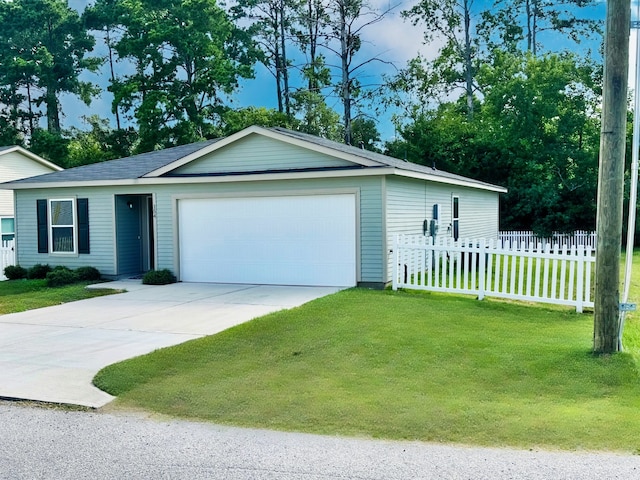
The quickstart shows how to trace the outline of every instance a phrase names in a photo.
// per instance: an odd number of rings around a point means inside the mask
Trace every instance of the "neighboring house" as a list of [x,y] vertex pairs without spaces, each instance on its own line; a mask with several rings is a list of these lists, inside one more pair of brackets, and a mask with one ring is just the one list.
[[391,282],[391,247],[395,233],[422,234],[437,213],[440,235],[455,235],[461,238],[498,238],[499,196],[504,188],[285,129],[252,127],[225,138],[203,142],[75,168],[4,185],[15,190],[17,205],[18,263],[26,267],[37,263],[75,267],[91,264],[109,279],[136,275],[151,269],[171,269],[181,281],[268,284],[353,286],[358,285],[381,287]]
[[[0,148],[0,183],[62,170],[62,168],[27,150],[18,146],[6,146]],[[13,191],[9,190],[0,189],[0,247],[3,241],[13,240],[15,235],[14,212],[14,200]]]

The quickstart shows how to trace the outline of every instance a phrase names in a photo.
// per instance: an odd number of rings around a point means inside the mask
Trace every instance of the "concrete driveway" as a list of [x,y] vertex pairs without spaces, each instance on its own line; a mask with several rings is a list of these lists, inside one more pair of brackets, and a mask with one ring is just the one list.
[[340,287],[309,287],[179,283],[163,286],[142,285],[139,280],[126,280],[93,286],[124,289],[128,292],[14,314],[0,315],[0,397],[79,405],[93,407],[103,406],[115,398],[91,385],[92,378],[104,366],[162,348],[218,332],[268,313],[297,306],[312,300],[339,291]]

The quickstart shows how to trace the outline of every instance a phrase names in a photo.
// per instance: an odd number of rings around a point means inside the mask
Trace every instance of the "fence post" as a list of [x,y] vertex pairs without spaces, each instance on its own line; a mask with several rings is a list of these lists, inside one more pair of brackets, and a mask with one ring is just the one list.
[[479,276],[478,280],[479,284],[478,291],[478,300],[483,300],[485,296],[486,268],[486,255],[485,239],[480,239],[479,244]]
[[577,251],[577,280],[576,303],[576,313],[583,313],[584,291],[584,274],[585,254],[585,250],[584,246],[578,246]]
[[399,249],[399,235],[394,235],[393,254],[393,261],[392,270],[393,274],[392,283],[392,290],[396,291],[398,288],[397,282],[398,276]]

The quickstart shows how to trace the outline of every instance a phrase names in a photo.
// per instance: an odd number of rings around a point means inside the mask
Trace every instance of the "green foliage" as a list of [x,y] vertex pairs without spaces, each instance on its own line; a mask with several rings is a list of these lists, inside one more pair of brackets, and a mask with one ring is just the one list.
[[53,133],[43,129],[37,128],[33,132],[30,141],[30,145],[29,149],[33,152],[63,167],[67,165],[69,140],[63,137],[60,133],[54,132]]
[[292,109],[299,119],[298,130],[304,133],[317,136],[342,143],[344,136],[344,132],[340,122],[340,116],[331,108],[327,105],[323,96],[317,92],[303,90],[292,95]]
[[27,270],[19,265],[10,265],[4,268],[4,276],[9,280],[17,280],[27,278]]
[[262,64],[268,69],[275,79],[278,112],[290,117],[291,111],[290,99],[291,91],[289,81],[292,65],[288,58],[288,52],[293,48],[288,38],[298,16],[300,12],[301,3],[296,0],[239,0],[231,9],[234,18],[251,22],[248,32],[254,40],[259,50],[257,57]]
[[45,279],[47,274],[53,270],[48,264],[36,264],[28,269],[27,278],[32,279]]
[[253,44],[243,31],[233,24],[225,11],[213,0],[196,0],[181,2],[140,0],[124,1],[100,0],[94,6],[101,11],[94,18],[93,28],[106,27],[117,29],[121,34],[112,46],[120,59],[125,59],[133,64],[132,72],[112,80],[109,90],[114,94],[113,110],[121,109],[134,117],[139,125],[139,141],[135,151],[143,152],[178,144],[188,143],[215,135],[224,108],[222,99],[235,91],[241,78],[249,78],[253,75],[252,66],[256,57]]
[[222,132],[225,136],[230,135],[250,126],[274,127],[295,128],[295,123],[285,114],[273,109],[269,109],[262,107],[250,107],[233,110],[229,109],[224,113],[222,121],[224,126]]
[[166,269],[160,270],[152,270],[148,272],[143,276],[142,283],[150,285],[164,285],[174,283],[178,280],[177,279],[170,270]]
[[91,129],[86,131],[75,128],[70,129],[70,139],[67,147],[68,155],[65,167],[67,168],[130,156],[137,140],[137,133],[131,128],[112,131],[107,120],[93,116],[82,118]]
[[442,104],[437,110],[417,113],[411,122],[399,128],[401,139],[387,145],[390,155],[507,187],[510,191],[501,198],[501,230],[532,230],[542,235],[552,231],[593,230],[595,221],[595,199],[599,142],[598,104],[600,95],[599,66],[582,61],[569,54],[539,56],[497,53],[491,64],[485,64],[476,76],[484,94],[482,100],[476,100],[474,118],[468,117],[464,98],[457,102]]
[[65,267],[57,267],[51,271],[46,274],[46,282],[48,287],[59,287],[72,284],[80,281],[79,275],[75,272]]
[[101,279],[101,275],[98,269],[94,267],[88,266],[84,266],[76,269],[75,271],[80,281],[97,281]]
[[593,8],[599,4],[594,0],[564,0],[560,2],[556,0],[515,0],[507,2],[496,2],[494,8],[482,11],[482,21],[477,28],[487,43],[492,47],[500,47],[513,53],[519,48],[537,55],[542,47],[541,34],[545,33],[546,40],[553,39],[547,44],[551,45],[555,39],[561,39],[563,44],[569,40],[577,44],[586,39],[596,37],[602,34],[602,21],[593,18]]
[[363,148],[370,151],[381,152],[377,146],[381,139],[379,132],[374,121],[370,119],[357,118],[352,121],[352,145]]
[[[0,63],[3,67],[0,71],[0,84],[8,95],[13,112],[16,128],[22,129],[23,122],[29,125],[28,134],[32,134],[37,124],[38,113],[34,113],[39,105],[44,105],[47,119],[47,131],[53,134],[61,134],[60,113],[60,95],[64,93],[75,94],[87,104],[98,91],[90,84],[79,79],[82,70],[95,71],[100,62],[84,56],[93,48],[95,41],[84,29],[77,12],[68,6],[68,2],[64,0],[14,0],[0,3],[0,20],[3,27],[0,31]],[[24,94],[28,88],[29,95]]]

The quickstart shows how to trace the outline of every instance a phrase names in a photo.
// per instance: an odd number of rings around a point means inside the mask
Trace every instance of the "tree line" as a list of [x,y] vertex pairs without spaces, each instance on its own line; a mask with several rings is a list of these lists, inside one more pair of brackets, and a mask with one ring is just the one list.
[[[381,9],[363,0],[238,0],[228,7],[213,0],[97,0],[80,12],[69,7],[67,0],[0,0],[0,144],[21,144],[67,168],[229,134],[250,125],[283,126],[508,187],[509,193],[502,198],[502,229],[532,229],[540,233],[594,228],[602,67],[598,52],[602,31],[595,0],[497,0],[493,3],[470,0],[422,0],[405,10],[391,3]],[[414,58],[405,65],[395,65],[395,74],[380,76],[375,66],[394,63],[365,47],[371,27],[395,12],[424,30],[424,44],[438,53]],[[111,99],[112,121],[94,115],[84,119],[86,128],[64,128],[61,118],[62,96],[74,95],[87,104],[104,94],[86,73],[103,74]],[[251,81],[259,64],[274,78],[264,94],[273,97],[278,108],[235,108],[233,100],[241,82]],[[383,111],[393,111],[396,137],[381,145],[376,116]]]

